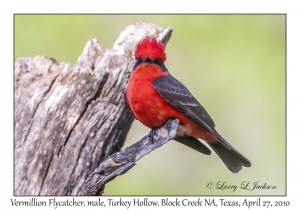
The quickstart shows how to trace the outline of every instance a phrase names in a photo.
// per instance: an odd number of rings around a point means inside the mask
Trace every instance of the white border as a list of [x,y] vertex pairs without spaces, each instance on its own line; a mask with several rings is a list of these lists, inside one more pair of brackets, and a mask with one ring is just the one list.
[[[299,59],[300,52],[299,39],[300,35],[299,31],[300,21],[298,5],[295,1],[237,1],[187,1],[170,3],[166,1],[159,1],[155,0],[149,1],[114,1],[116,0],[105,1],[105,5],[99,1],[88,1],[80,2],[82,5],[77,2],[65,1],[29,1],[12,1],[5,3],[1,3],[0,15],[1,27],[0,40],[1,52],[1,81],[0,85],[1,107],[0,111],[1,121],[1,153],[0,163],[1,167],[1,190],[0,203],[4,210],[12,208],[10,199],[13,199],[13,142],[13,46],[13,13],[63,13],[67,12],[76,13],[146,13],[250,13],[287,13],[287,156],[288,160],[287,185],[287,197],[262,197],[263,200],[268,200],[273,201],[279,200],[290,201],[292,207],[300,207],[298,193],[300,188],[298,179],[299,175],[299,126],[297,123],[300,119],[299,86],[300,82],[299,73]],[[244,197],[224,197],[228,200],[236,200],[243,201]],[[160,197],[151,197],[152,200],[160,200]],[[131,201],[132,196],[123,198]],[[219,199],[222,197],[210,197],[215,199]],[[255,196],[248,199],[256,200]],[[258,209],[255,206],[250,209]],[[63,199],[62,196],[56,199]],[[201,209],[207,209],[205,206]],[[81,198],[85,200],[89,198]]]

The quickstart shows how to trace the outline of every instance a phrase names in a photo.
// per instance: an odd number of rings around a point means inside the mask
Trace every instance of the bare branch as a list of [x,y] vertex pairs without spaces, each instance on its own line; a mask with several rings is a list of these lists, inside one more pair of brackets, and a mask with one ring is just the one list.
[[160,128],[156,130],[153,130],[150,132],[155,133],[152,140],[148,135],[139,141],[123,150],[114,154],[110,156],[99,165],[87,179],[84,184],[83,190],[79,195],[102,195],[104,190],[105,184],[112,180],[117,176],[124,174],[134,166],[138,160],[156,149],[160,147],[167,142],[175,137],[177,128],[179,122],[176,118],[176,120],[169,120],[165,125]]

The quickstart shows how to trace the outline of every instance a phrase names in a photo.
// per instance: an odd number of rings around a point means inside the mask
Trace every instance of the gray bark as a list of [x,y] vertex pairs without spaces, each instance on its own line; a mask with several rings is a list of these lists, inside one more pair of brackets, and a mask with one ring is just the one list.
[[102,162],[89,176],[85,182],[82,190],[79,195],[102,195],[104,190],[105,184],[112,180],[118,176],[124,174],[134,166],[138,160],[156,149],[160,147],[167,142],[175,137],[179,120],[169,120],[166,125],[154,131],[152,136],[150,135],[145,136],[144,138],[134,144],[119,152],[115,153]]
[[49,59],[44,56],[38,56],[34,58],[26,57],[19,58],[15,63],[14,130],[15,135],[14,146],[15,161],[14,166],[14,190],[15,195],[78,195],[83,189],[84,182],[94,169],[98,167],[100,163],[112,154],[119,151],[123,144],[132,122],[133,118],[126,108],[124,95],[126,86],[134,63],[133,53],[136,45],[141,39],[147,36],[158,37],[166,43],[170,37],[172,29],[159,27],[152,24],[139,23],[126,28],[120,34],[112,49],[102,50],[96,39],[90,39],[87,43],[77,62],[73,68],[67,63],[57,64],[54,59]]

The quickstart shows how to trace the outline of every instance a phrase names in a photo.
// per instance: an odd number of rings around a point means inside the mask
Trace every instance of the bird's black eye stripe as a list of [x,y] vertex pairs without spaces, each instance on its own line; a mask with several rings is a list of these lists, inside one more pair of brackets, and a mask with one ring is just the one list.
[[136,61],[136,62],[133,68],[134,69],[140,64],[142,63],[142,59],[141,58],[137,58]]
[[[168,71],[164,64],[160,58],[157,59],[153,61],[151,59],[151,63],[152,62],[159,66],[164,70],[162,71]],[[143,61],[141,58],[137,58],[136,61],[136,62],[133,68],[134,69],[139,65],[144,62]]]
[[158,64],[162,62],[163,61],[159,58],[154,61]]
[[154,63],[161,67],[164,71],[168,71],[164,64],[160,58],[159,58],[155,60]]

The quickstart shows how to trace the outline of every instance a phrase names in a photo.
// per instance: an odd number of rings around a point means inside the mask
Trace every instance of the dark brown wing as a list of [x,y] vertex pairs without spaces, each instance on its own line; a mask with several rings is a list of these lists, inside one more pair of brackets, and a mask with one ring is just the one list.
[[208,113],[202,105],[195,99],[191,93],[182,83],[172,76],[170,75],[166,76],[160,77],[153,81],[153,85],[160,95],[178,109],[192,119],[206,130],[211,132],[211,128],[215,127],[214,122]]
[[[251,162],[227,142],[215,129],[215,125],[212,119],[202,105],[197,101],[186,87],[174,77],[170,75],[158,78],[152,82],[154,87],[162,97],[190,118],[200,126],[218,138],[219,142],[215,144],[208,143],[211,147],[218,155],[222,160],[230,171],[236,173],[241,170],[242,166],[251,167]],[[209,150],[201,145],[200,145],[195,141],[186,141],[186,139],[178,139],[178,141],[196,150],[205,154],[210,154]]]
[[160,77],[156,79],[152,83],[154,87],[163,98],[169,102],[179,110],[190,118],[200,126],[209,132],[217,137],[221,143],[229,149],[231,148],[231,145],[214,129],[215,125],[214,121],[212,119],[208,113],[205,109],[193,96],[189,90],[179,81],[171,75]]
[[[215,123],[201,104],[195,99],[191,93],[184,85],[171,75],[167,75],[169,76],[160,77],[153,81],[153,86],[157,91],[164,99],[168,101],[179,110],[185,114],[200,126],[218,138],[219,142],[215,144],[208,143],[211,147],[218,155],[222,160],[230,171],[236,173],[241,170],[242,166],[251,167],[251,162],[227,142],[215,129]],[[196,150],[205,154],[209,154],[209,151],[201,145],[197,144],[197,148],[194,145],[196,141],[191,142],[184,139],[179,139],[179,143],[180,142]]]

